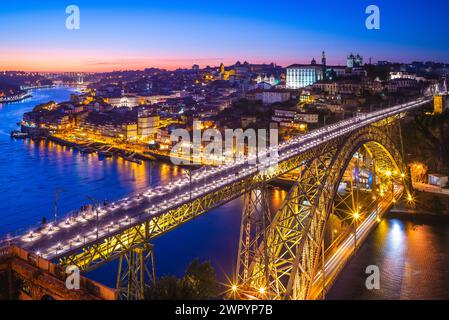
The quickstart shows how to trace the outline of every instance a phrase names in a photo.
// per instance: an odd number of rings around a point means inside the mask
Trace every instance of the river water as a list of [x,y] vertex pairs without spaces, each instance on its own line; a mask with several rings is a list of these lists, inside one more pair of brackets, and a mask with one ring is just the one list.
[[[103,159],[95,155],[82,155],[70,148],[43,141],[12,140],[9,135],[10,131],[17,128],[16,123],[21,120],[23,113],[31,110],[35,105],[53,100],[57,102],[66,101],[74,90],[67,88],[33,90],[33,97],[24,101],[0,106],[0,235],[24,231],[31,225],[40,223],[43,217],[51,221],[54,216],[54,192],[59,189],[58,214],[77,209],[82,205],[90,203],[92,197],[98,201],[116,199],[149,186],[167,182],[182,175],[182,170],[170,165],[156,162],[139,165],[115,158]],[[418,224],[401,220],[386,220],[374,232],[346,268],[328,295],[329,299],[378,298],[386,299],[407,298],[449,298],[449,283],[446,268],[449,264],[449,226],[441,223]],[[224,281],[226,274],[231,274],[235,262],[240,228],[240,215],[243,199],[237,199],[194,220],[154,241],[157,276],[171,274],[182,276],[190,261],[196,258],[212,261],[219,279]],[[367,291],[364,286],[365,268],[371,264],[378,264],[381,271],[381,290],[375,292]],[[114,287],[117,266],[115,262],[89,274],[91,278]],[[278,208],[286,195],[286,191],[270,190],[272,210]]]

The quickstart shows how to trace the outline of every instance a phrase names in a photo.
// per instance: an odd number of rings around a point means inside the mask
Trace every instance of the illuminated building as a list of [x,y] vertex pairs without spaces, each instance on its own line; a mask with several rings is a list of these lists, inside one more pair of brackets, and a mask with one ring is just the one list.
[[428,178],[429,184],[443,188],[447,186],[449,181],[447,176],[439,174],[429,174]]
[[317,65],[314,59],[312,62],[310,65],[305,65],[295,64],[287,67],[286,86],[289,89],[297,89],[306,87],[324,79],[323,65]]
[[312,59],[311,64],[307,65],[295,64],[288,67],[287,66],[286,85],[287,89],[297,89],[306,87],[314,84],[315,83],[326,79],[327,65],[327,61],[326,56],[324,50],[322,53],[322,64],[317,64],[315,59]]
[[434,98],[434,114],[440,114],[444,112],[445,110],[449,109],[449,100],[447,95],[436,95]]
[[438,95],[434,97],[434,114],[441,114],[443,111],[443,96],[439,95]]
[[145,113],[141,113],[138,117],[138,123],[137,134],[140,139],[145,140],[153,139],[157,132],[157,130],[160,124],[160,117],[158,116],[152,116]]

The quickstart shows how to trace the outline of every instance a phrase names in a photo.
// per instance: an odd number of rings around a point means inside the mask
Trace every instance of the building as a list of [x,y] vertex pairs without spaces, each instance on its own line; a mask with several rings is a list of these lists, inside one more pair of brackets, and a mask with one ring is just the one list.
[[418,87],[418,83],[416,80],[412,79],[393,79],[395,80],[390,80],[387,85],[387,88],[389,92],[397,92],[403,89],[417,88]]
[[443,188],[447,186],[449,181],[447,176],[442,175],[438,174],[429,174],[428,176],[428,180],[430,185],[437,186],[441,188]]
[[133,108],[139,106],[139,105],[144,103],[144,99],[138,96],[135,96],[127,95],[121,97],[115,98],[111,98],[107,99],[107,102],[114,107],[118,108],[123,107]]
[[314,84],[319,81],[324,80],[324,73],[323,66],[316,64],[315,60],[312,60],[312,64],[308,65],[294,64],[287,67],[286,76],[286,87],[289,89],[298,89],[306,87]]
[[257,84],[262,83],[266,83],[272,86],[274,86],[278,84],[280,82],[274,77],[276,76],[272,75],[268,76],[267,74],[259,74],[253,79]]
[[276,103],[282,103],[290,100],[291,98],[291,92],[287,90],[258,90],[260,91],[256,91],[256,100],[260,100],[263,104],[268,105]]
[[398,72],[390,72],[390,80],[401,79],[412,79],[416,80],[416,74],[413,74],[401,71],[396,71]]
[[318,114],[314,113],[298,113],[296,116],[296,120],[302,122],[304,122],[310,124],[318,124],[319,120],[319,118]]
[[154,140],[155,136],[160,125],[160,117],[158,116],[149,115],[148,113],[144,112],[140,113],[139,112],[138,119],[137,134],[139,138],[140,139],[145,141],[148,140]]

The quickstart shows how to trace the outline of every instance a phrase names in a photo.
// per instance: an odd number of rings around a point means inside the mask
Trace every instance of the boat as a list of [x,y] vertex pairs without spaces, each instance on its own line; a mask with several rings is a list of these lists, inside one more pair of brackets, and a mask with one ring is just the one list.
[[84,147],[85,148],[81,148],[79,149],[81,153],[86,154],[91,154],[95,152],[92,148]]
[[136,158],[131,155],[127,156],[128,155],[122,155],[122,158],[127,161],[128,161],[141,165],[143,162],[140,160]]
[[142,161],[133,157],[124,156],[123,159],[124,159],[131,162],[141,165],[142,163]]
[[12,131],[11,132],[11,138],[18,139],[25,139],[29,137],[29,135],[30,134],[26,133],[16,130]]

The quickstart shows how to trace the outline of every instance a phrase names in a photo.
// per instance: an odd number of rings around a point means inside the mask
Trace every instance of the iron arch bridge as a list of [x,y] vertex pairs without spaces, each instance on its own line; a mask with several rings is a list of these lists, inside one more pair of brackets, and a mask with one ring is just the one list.
[[383,211],[378,202],[382,200],[371,194],[368,201],[358,201],[357,196],[358,189],[353,187],[344,195],[340,195],[339,188],[350,163],[356,157],[356,161],[360,163],[361,153],[364,152],[375,177],[373,183],[379,188],[383,198],[391,205],[404,192],[407,196],[407,200],[411,200],[410,181],[406,166],[398,149],[390,137],[378,127],[368,126],[317,148],[308,160],[300,166],[300,172],[297,179],[281,207],[271,219],[268,209],[265,190],[254,190],[245,195],[246,206],[243,213],[242,226],[235,279],[234,292],[238,289],[240,298],[287,299],[310,299],[314,293],[312,289],[322,260],[324,260],[324,242],[326,226],[332,214],[342,219],[352,218],[355,223],[374,209],[376,220],[380,219],[388,206]]

